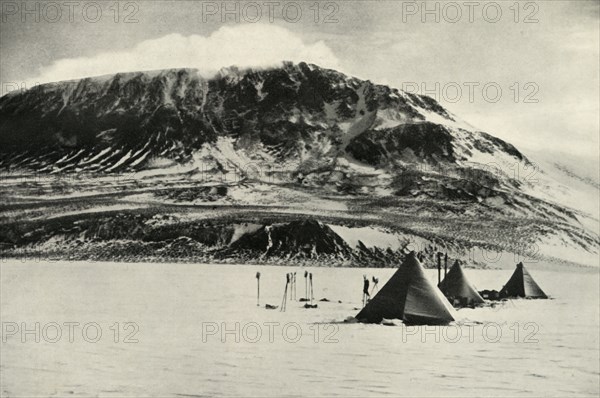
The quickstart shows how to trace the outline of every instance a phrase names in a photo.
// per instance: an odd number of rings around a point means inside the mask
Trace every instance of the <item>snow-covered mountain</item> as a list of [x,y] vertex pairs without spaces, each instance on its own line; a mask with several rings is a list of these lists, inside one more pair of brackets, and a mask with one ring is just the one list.
[[[420,222],[428,218],[494,219],[500,223],[521,220],[524,230],[514,232],[514,245],[518,245],[526,232],[535,234],[528,241],[558,243],[593,254],[598,252],[597,215],[582,211],[564,198],[578,195],[539,167],[509,143],[478,130],[446,111],[435,100],[348,76],[315,65],[285,63],[279,68],[257,70],[223,69],[215,78],[205,79],[192,69],[183,69],[121,74],[42,85],[21,93],[12,93],[0,98],[0,166],[7,176],[19,175],[92,177],[97,180],[126,175],[130,184],[119,185],[120,192],[136,187],[127,200],[147,204],[148,196],[161,203],[198,205],[208,202],[223,205],[286,207],[302,214],[317,212],[317,216],[343,210],[351,220],[353,212],[377,209],[373,223],[404,213],[420,217]],[[432,234],[430,238],[456,240],[455,236],[427,222],[420,234]],[[484,235],[475,240],[465,236],[463,246],[493,244]],[[200,186],[222,186],[221,194],[212,194]],[[77,181],[79,194],[86,184]],[[91,184],[96,191],[103,184]]]
[[3,166],[26,167],[52,172],[89,170],[107,172],[146,169],[159,160],[171,160],[181,163],[192,160],[194,153],[206,149],[210,151],[232,143],[234,151],[244,150],[270,161],[305,161],[325,158],[332,161],[349,156],[373,166],[400,164],[416,159],[432,163],[466,161],[480,152],[522,161],[523,157],[513,146],[487,135],[466,130],[434,100],[428,97],[410,94],[312,65],[286,63],[282,68],[262,70],[223,69],[217,77],[207,80],[191,69],[123,74],[43,85],[19,94],[10,94],[0,99],[1,130],[0,143],[3,149]]

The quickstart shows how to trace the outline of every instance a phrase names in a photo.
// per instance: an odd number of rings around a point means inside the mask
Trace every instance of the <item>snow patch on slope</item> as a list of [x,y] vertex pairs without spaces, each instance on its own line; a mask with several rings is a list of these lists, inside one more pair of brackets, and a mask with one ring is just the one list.
[[403,248],[405,244],[405,240],[402,239],[400,235],[379,228],[371,227],[366,227],[354,228],[336,225],[328,225],[331,229],[339,235],[352,247],[358,247],[360,241],[369,248],[376,248],[374,247],[385,249],[389,248],[393,250],[398,250]]

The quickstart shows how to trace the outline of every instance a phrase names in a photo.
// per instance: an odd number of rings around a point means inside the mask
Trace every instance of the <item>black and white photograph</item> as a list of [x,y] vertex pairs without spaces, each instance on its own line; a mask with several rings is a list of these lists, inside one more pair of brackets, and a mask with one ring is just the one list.
[[0,398],[90,397],[117,398],[272,397],[600,397],[600,0],[403,1],[399,0],[194,1],[190,0],[0,0]]

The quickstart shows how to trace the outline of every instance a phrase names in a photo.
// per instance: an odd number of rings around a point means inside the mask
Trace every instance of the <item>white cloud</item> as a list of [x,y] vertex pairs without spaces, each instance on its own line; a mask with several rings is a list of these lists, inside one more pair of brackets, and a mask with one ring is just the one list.
[[286,29],[273,25],[256,24],[252,25],[223,26],[208,37],[198,35],[184,36],[177,34],[170,34],[160,38],[143,41],[129,50],[116,52],[103,52],[91,57],[84,57],[59,60],[41,69],[38,75],[27,80],[33,83],[43,83],[125,72],[189,67],[199,69],[201,74],[208,77],[223,67],[234,65],[242,67],[265,67],[277,65],[286,60],[297,62],[304,61],[317,64],[324,67],[339,68],[338,60],[326,44],[321,41],[311,44],[304,43],[298,36]]

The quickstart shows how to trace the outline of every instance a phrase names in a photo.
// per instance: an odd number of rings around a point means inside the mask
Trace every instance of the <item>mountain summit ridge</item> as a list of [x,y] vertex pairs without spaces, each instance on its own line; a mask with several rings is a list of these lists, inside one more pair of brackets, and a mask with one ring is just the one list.
[[[50,161],[57,161],[70,150],[83,149],[91,154],[111,144],[132,150],[140,149],[151,140],[155,140],[144,160],[137,162],[132,158],[114,169],[106,168],[102,171],[121,171],[127,168],[141,170],[152,157],[165,156],[181,161],[189,158],[193,150],[216,141],[218,137],[243,137],[273,147],[281,146],[297,157],[301,154],[301,143],[315,140],[315,135],[328,135],[327,140],[347,146],[351,140],[370,130],[385,130],[403,125],[427,122],[430,115],[450,126],[457,125],[455,118],[431,98],[408,93],[305,63],[294,64],[287,62],[280,68],[256,70],[233,67],[225,68],[212,79],[204,79],[196,69],[188,68],[126,73],[46,84],[18,94],[0,98],[1,131],[0,138],[4,160],[8,151],[13,153],[29,151],[31,144],[57,152]],[[518,150],[502,140],[483,136],[486,145],[498,143],[518,158],[522,156]],[[180,149],[161,155],[165,147],[175,145]],[[123,158],[115,158],[106,164],[113,165]]]

